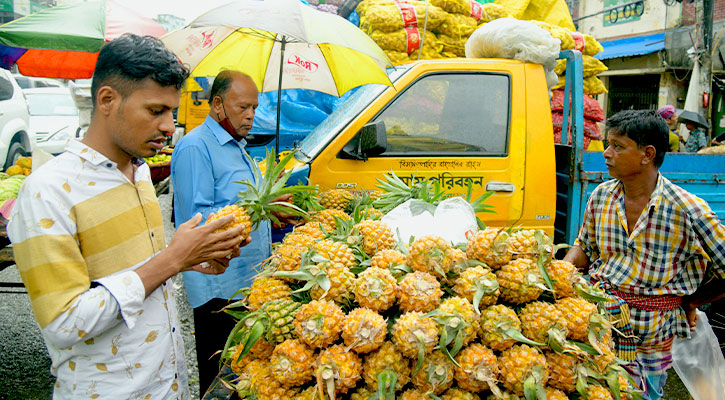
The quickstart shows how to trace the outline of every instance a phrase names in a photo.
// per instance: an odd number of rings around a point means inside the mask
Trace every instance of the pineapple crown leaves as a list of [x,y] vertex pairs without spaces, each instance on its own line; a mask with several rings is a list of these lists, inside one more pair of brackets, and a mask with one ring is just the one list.
[[315,287],[320,287],[324,293],[322,299],[328,293],[331,287],[331,282],[323,265],[323,263],[328,261],[324,257],[317,255],[314,257],[318,257],[324,260],[316,264],[307,264],[302,266],[296,271],[289,272],[283,271],[274,272],[274,276],[290,278],[306,282],[302,287],[293,291],[292,293],[296,293],[308,291]]
[[535,366],[525,379],[523,384],[524,388],[524,395],[526,400],[544,400],[547,398],[544,384],[545,372],[541,366]]
[[[467,184],[465,199],[470,203],[473,208],[475,214],[484,213],[496,213],[494,207],[485,203],[486,200],[496,193],[493,191],[487,191],[485,192],[475,199],[473,199],[473,185],[470,179]],[[485,223],[477,216],[476,217],[477,224],[480,229],[485,229],[486,227]]]
[[[440,325],[440,329],[439,348],[456,367],[461,367],[454,358],[463,346],[463,342],[465,338],[465,328],[470,325],[463,318],[458,315],[450,313],[446,313],[439,310],[433,310],[422,317],[431,318]],[[450,343],[453,343],[453,346],[449,348]]]
[[[246,186],[247,190],[240,192],[238,204],[247,210],[256,228],[262,220],[269,219],[279,224],[278,218],[271,213],[274,212],[284,213],[299,217],[306,217],[306,212],[297,206],[288,202],[273,201],[281,196],[298,192],[314,190],[314,187],[303,185],[285,186],[293,171],[284,172],[286,164],[294,157],[294,151],[287,154],[276,164],[277,157],[273,150],[268,150],[266,156],[264,177],[260,176],[259,170],[253,167],[254,179],[257,184],[247,181],[235,181]],[[245,154],[250,163],[254,162],[249,155]]]
[[537,342],[527,338],[522,334],[520,330],[513,326],[512,321],[507,320],[497,323],[495,328],[498,333],[502,335],[510,338],[519,342],[535,347],[541,347],[546,345],[543,343]]
[[637,385],[634,379],[628,371],[619,364],[607,367],[607,374],[605,378],[612,394],[614,395],[617,400],[621,400],[621,393],[623,392],[629,394],[633,400],[644,400],[644,396],[639,390],[635,389],[626,390],[620,387],[619,382],[619,375],[623,376],[629,384],[629,388],[637,388]]
[[[265,333],[266,325],[265,316],[258,312],[252,312],[239,319],[231,331],[225,343],[222,354],[226,354],[234,341],[237,340],[243,339],[244,334],[243,330],[248,330],[249,334],[248,334],[244,343],[239,342],[239,345],[243,345],[243,349],[239,356],[239,359],[243,358],[249,352],[252,347],[261,337]],[[220,367],[221,369],[222,358],[220,358]],[[238,362],[238,360],[233,360],[234,362]]]
[[398,378],[397,373],[390,369],[386,369],[377,374],[377,391],[373,399],[380,400],[395,400],[396,397],[395,394],[397,383]]
[[491,295],[495,293],[499,288],[499,284],[497,280],[486,278],[476,280],[475,284],[476,290],[473,297],[473,306],[475,311],[477,315],[480,315],[479,305],[483,296],[487,295]]

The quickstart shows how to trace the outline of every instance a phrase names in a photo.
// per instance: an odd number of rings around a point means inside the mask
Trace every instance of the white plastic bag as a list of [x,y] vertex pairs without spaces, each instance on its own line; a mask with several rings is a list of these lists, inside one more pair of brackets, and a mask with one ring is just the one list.
[[561,41],[552,37],[550,33],[532,22],[510,18],[500,18],[485,24],[474,31],[465,44],[466,58],[505,58],[540,64],[544,66],[547,78],[547,84],[551,87],[559,81],[554,71],[561,46]]
[[417,238],[426,235],[436,235],[455,244],[466,242],[466,232],[478,230],[474,209],[463,197],[454,197],[442,201],[437,207],[419,200],[409,200],[393,209],[382,218],[383,222],[390,226],[395,235],[406,243],[410,240],[411,235]]
[[694,400],[725,400],[725,359],[722,354],[718,341],[709,323],[705,313],[698,310],[698,321],[695,332],[691,332],[691,339],[683,339],[675,337],[671,351],[675,370]]

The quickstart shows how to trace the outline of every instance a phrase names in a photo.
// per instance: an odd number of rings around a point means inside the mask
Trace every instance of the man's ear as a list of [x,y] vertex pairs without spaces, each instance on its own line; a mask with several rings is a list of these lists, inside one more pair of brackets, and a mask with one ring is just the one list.
[[222,100],[220,96],[215,96],[212,100],[210,106],[217,116],[221,116],[223,109],[222,104]]
[[115,103],[121,99],[120,92],[119,94],[116,90],[109,86],[103,86],[97,91],[96,102],[97,102],[96,107],[103,115],[109,115],[114,107]]
[[643,166],[644,164],[653,163],[653,161],[656,155],[656,151],[655,147],[651,145],[648,145],[644,147],[644,155],[642,161]]

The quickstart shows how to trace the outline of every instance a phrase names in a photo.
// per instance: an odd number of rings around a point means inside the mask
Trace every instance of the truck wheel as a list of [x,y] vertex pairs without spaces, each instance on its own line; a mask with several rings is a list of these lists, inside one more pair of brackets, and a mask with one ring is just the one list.
[[28,154],[22,143],[18,142],[14,142],[10,145],[4,168],[5,171],[16,162],[19,158]]

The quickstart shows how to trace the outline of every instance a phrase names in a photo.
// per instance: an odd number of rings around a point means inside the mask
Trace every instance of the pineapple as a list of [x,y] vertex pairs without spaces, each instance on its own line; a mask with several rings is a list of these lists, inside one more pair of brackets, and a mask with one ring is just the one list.
[[362,307],[366,307],[378,312],[382,312],[386,310],[395,303],[398,284],[390,271],[386,269],[374,268],[369,268],[359,274],[355,282],[354,291],[356,300]]
[[559,260],[553,260],[545,265],[546,271],[553,282],[553,291],[556,298],[560,298],[571,297],[575,295],[574,285],[579,279],[580,275],[574,265],[567,261]]
[[525,259],[516,259],[502,266],[496,273],[497,279],[500,286],[501,295],[501,299],[507,302],[518,304],[528,303],[537,299],[544,290],[543,279],[536,266],[532,261]]
[[335,398],[335,393],[347,393],[349,389],[354,388],[361,377],[362,371],[362,364],[357,354],[351,351],[346,350],[342,345],[333,345],[322,351],[318,357],[316,368],[316,374],[323,383],[323,387],[326,394],[331,398]]
[[310,289],[310,294],[312,298],[318,300],[324,298],[330,299],[340,304],[345,304],[351,297],[355,276],[347,267],[340,263],[324,262],[312,268],[312,270],[316,269],[328,277],[330,286],[328,290],[323,289],[320,285],[314,286]]
[[589,400],[614,400],[614,397],[610,391],[604,387],[599,385],[591,384],[586,387],[584,398],[585,396]]
[[343,189],[330,189],[319,193],[319,199],[318,201],[321,206],[326,209],[332,209],[345,210],[350,202],[354,196],[351,192]]
[[313,247],[319,255],[335,263],[340,263],[347,268],[353,267],[356,263],[355,257],[352,249],[346,244],[341,242],[337,242],[327,239],[323,240],[317,241]]
[[296,400],[328,400],[329,398],[325,395],[320,393],[319,386],[310,386],[301,392],[298,396],[293,399]]
[[576,391],[577,375],[581,361],[574,356],[566,354],[561,354],[553,352],[546,352],[545,355],[548,367],[549,367],[549,385],[557,389],[570,393]]
[[447,391],[441,396],[441,400],[480,400],[480,398],[477,394],[456,388],[452,388]]
[[568,331],[568,322],[558,308],[553,304],[539,301],[535,301],[527,304],[520,310],[519,315],[524,336],[536,342],[547,343],[555,350],[561,351],[556,345],[564,340]]
[[500,294],[498,282],[495,275],[491,271],[480,266],[476,266],[462,271],[454,283],[453,290],[458,296],[465,298],[473,305],[477,314],[480,314],[480,308],[484,308],[495,304]]
[[484,263],[490,268],[494,270],[511,261],[512,255],[509,250],[509,234],[501,229],[497,228],[486,228],[485,230],[476,232],[469,237],[467,245],[466,254],[469,260],[477,260]]
[[371,206],[370,207],[366,207],[361,210],[360,212],[363,219],[364,220],[379,220],[384,216],[383,212]]
[[256,389],[255,394],[257,400],[288,400],[294,398],[299,394],[299,390],[295,388],[289,388],[282,385],[273,378],[271,378],[266,381],[264,385],[261,385]]
[[351,400],[369,400],[375,397],[375,392],[370,390],[366,388],[361,388],[351,394],[350,399]]
[[381,221],[363,220],[355,225],[354,229],[362,235],[362,249],[368,256],[372,256],[377,252],[383,250],[392,249],[395,244],[395,239],[392,231],[388,225]]
[[492,394],[487,397],[486,400],[524,400],[524,398],[518,396],[510,393],[508,392],[502,392],[498,395],[496,395]]
[[[303,217],[307,215],[304,211],[291,203],[277,201],[281,196],[298,192],[314,190],[314,188],[307,186],[284,186],[291,175],[292,171],[284,173],[286,164],[294,157],[294,151],[287,154],[276,164],[277,156],[273,151],[268,151],[266,157],[266,166],[263,178],[257,169],[253,169],[254,175],[253,181],[241,181],[247,188],[239,193],[240,200],[235,204],[225,206],[207,219],[207,223],[226,215],[234,215],[234,220],[221,229],[227,229],[241,225],[244,229],[240,235],[246,239],[254,228],[258,226],[264,219],[279,223],[278,219],[272,212],[283,212],[294,216]],[[247,155],[250,162],[255,162]]]
[[590,330],[590,317],[597,312],[597,306],[579,297],[568,297],[556,301],[556,308],[560,311],[564,318],[568,323],[569,330],[567,338],[584,342],[588,341]]
[[370,263],[370,267],[376,268],[387,269],[391,269],[397,266],[405,264],[407,260],[405,255],[397,250],[390,249],[386,249],[377,252],[372,257]]
[[237,384],[237,391],[241,398],[247,398],[251,395],[258,400],[283,400],[295,398],[299,391],[294,388],[288,388],[276,379],[271,371],[269,363],[265,361],[256,360],[248,364],[245,368],[243,372],[239,377],[239,381]]
[[367,353],[380,347],[385,339],[387,332],[387,325],[385,319],[376,312],[366,308],[358,308],[353,310],[348,314],[343,323],[342,336],[345,343],[348,347],[358,353]]
[[532,384],[541,386],[545,385],[548,379],[548,371],[546,359],[537,349],[523,344],[516,345],[507,350],[503,351],[498,358],[499,362],[501,381],[508,390],[519,396],[524,394],[524,387]]
[[323,228],[329,232],[334,230],[337,226],[337,222],[335,218],[338,218],[344,220],[350,220],[351,218],[348,214],[341,210],[335,209],[326,209],[313,213],[310,217],[310,222],[314,222],[322,224]]
[[499,372],[499,367],[497,359],[492,350],[478,343],[474,343],[461,351],[456,357],[457,365],[454,370],[454,375],[459,386],[464,389],[474,392],[478,392],[489,389],[490,385],[497,381]]
[[363,366],[363,377],[368,388],[374,391],[378,391],[378,386],[381,381],[390,385],[390,381],[384,379],[385,375],[381,376],[380,373],[386,373],[390,375],[394,375],[396,379],[396,383],[393,388],[387,387],[382,388],[384,392],[399,390],[409,382],[411,372],[409,362],[396,348],[392,342],[387,341],[383,343],[381,347],[366,357]]
[[393,326],[392,331],[392,339],[398,350],[405,356],[410,358],[414,358],[418,357],[420,351],[426,354],[430,353],[437,344],[439,331],[437,324],[430,318],[426,317],[420,312],[406,312],[399,317]]
[[307,235],[315,239],[324,239],[326,235],[320,223],[309,222],[294,228],[293,233],[298,234],[302,234]]
[[510,308],[501,304],[497,304],[489,307],[482,311],[480,320],[481,328],[481,340],[483,344],[497,351],[503,351],[514,345],[517,341],[527,340],[521,332],[521,323],[515,312]]
[[440,351],[434,351],[431,355],[424,360],[420,369],[411,377],[411,381],[415,388],[424,392],[429,393],[439,394],[448,389],[452,384],[454,376],[454,364]]
[[247,299],[248,307],[253,310],[257,310],[267,301],[278,299],[289,299],[291,295],[291,289],[282,280],[270,277],[256,279],[252,284]]
[[398,304],[402,312],[418,311],[425,312],[431,311],[437,307],[440,303],[443,292],[440,287],[440,284],[433,275],[426,272],[416,271],[405,276],[398,284]]
[[333,301],[319,300],[314,300],[309,303],[301,306],[296,315],[294,324],[296,335],[306,344],[314,348],[323,348],[332,344],[339,338],[345,316],[342,310]]
[[546,399],[549,400],[568,400],[568,398],[566,394],[560,390],[549,387],[547,387],[546,389],[545,387],[546,395]]
[[274,378],[284,385],[289,386],[296,386],[301,385],[309,381],[312,377],[310,370],[312,369],[315,359],[314,351],[299,339],[289,339],[276,346],[270,358],[270,369]]
[[[456,345],[466,345],[476,338],[477,334],[480,330],[479,317],[470,302],[464,298],[458,297],[451,297],[444,300],[437,310],[441,313],[435,319],[442,322],[440,331],[447,330],[447,336],[450,341],[455,341]],[[455,357],[456,348],[450,355]],[[460,338],[456,337],[460,335]]]
[[553,245],[553,240],[542,230],[521,229],[513,233],[510,238],[510,250],[514,258],[526,258],[536,262],[542,257],[543,262],[549,262],[553,254],[558,248]]
[[468,267],[468,259],[464,251],[453,246],[446,254],[443,263],[449,270],[454,273],[459,274]]
[[407,264],[415,271],[427,272],[441,278],[445,278],[452,265],[444,263],[446,259],[446,253],[451,249],[451,245],[441,237],[428,235],[417,239],[411,244],[407,258]]
[[[284,271],[289,272],[298,270],[301,267],[302,255],[309,249],[305,246],[292,243],[283,244],[276,248],[272,254],[269,264],[273,269],[275,271]],[[291,278],[281,278],[288,281]]]
[[237,391],[241,394],[246,392],[247,393],[252,391],[265,379],[271,377],[271,372],[269,368],[269,361],[256,359],[249,362],[239,370],[232,370],[238,375],[238,379],[236,387]]
[[282,242],[282,246],[289,245],[294,245],[302,247],[308,249],[313,247],[317,241],[314,237],[303,233],[292,232],[286,235],[285,236]]
[[398,397],[398,400],[433,400],[436,398],[429,394],[422,391],[414,388],[410,388],[403,392],[401,396]]
[[240,343],[233,348],[234,352],[230,360],[230,364],[231,368],[234,372],[238,373],[249,363],[254,360],[260,359],[264,360],[269,359],[275,346],[272,345],[261,336],[251,347],[246,354],[243,354],[244,344],[249,341],[249,337],[251,333],[251,327],[243,327],[238,333]]

